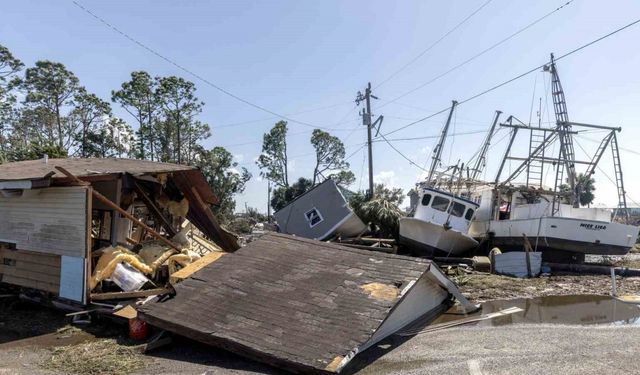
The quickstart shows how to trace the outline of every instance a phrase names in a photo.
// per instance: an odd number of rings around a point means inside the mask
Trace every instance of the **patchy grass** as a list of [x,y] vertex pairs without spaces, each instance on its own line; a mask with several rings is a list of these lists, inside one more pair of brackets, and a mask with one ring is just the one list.
[[50,348],[51,355],[40,365],[46,369],[72,374],[103,375],[125,375],[142,368],[146,366],[146,360],[139,346],[133,346],[124,344],[114,339],[102,339],[97,341],[85,342],[79,344]]

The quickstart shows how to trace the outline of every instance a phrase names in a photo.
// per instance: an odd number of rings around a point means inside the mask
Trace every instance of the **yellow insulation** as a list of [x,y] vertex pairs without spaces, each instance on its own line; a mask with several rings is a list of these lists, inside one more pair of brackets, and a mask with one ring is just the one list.
[[95,268],[90,281],[90,290],[93,290],[99,282],[111,276],[118,264],[122,262],[126,262],[146,275],[152,273],[153,269],[149,266],[136,254],[121,246],[117,246],[104,249],[102,254]]

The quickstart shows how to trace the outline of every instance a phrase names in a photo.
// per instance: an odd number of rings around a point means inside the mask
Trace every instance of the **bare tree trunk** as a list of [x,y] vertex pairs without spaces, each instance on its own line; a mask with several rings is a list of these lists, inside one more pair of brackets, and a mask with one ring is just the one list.
[[58,141],[60,149],[61,151],[63,148],[63,140],[62,127],[60,115],[60,110],[59,105],[56,105],[56,116],[58,132]]

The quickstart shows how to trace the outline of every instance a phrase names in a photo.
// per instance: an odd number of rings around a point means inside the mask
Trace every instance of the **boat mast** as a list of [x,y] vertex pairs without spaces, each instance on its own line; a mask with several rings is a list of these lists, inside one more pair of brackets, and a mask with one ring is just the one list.
[[552,96],[556,121],[556,125],[560,142],[560,147],[559,162],[557,166],[554,190],[556,194],[554,198],[552,215],[555,215],[559,209],[561,201],[562,195],[560,191],[564,181],[563,177],[566,169],[567,177],[571,191],[571,202],[574,207],[579,207],[579,193],[576,188],[575,156],[571,131],[571,124],[569,121],[565,97],[555,62],[553,53],[551,59],[550,64],[544,67],[544,71],[549,71],[552,77]]
[[458,102],[453,99],[451,108],[445,125],[442,130],[440,138],[437,144],[434,149],[431,166],[426,181],[428,185],[432,185],[431,181],[436,169],[439,165],[444,143],[446,139],[451,121],[453,113]]
[[476,181],[480,175],[483,169],[486,164],[486,155],[496,128],[497,123],[502,111],[496,110],[495,118],[492,124],[485,140],[481,148],[480,152],[476,161],[474,165],[471,169],[470,181]]

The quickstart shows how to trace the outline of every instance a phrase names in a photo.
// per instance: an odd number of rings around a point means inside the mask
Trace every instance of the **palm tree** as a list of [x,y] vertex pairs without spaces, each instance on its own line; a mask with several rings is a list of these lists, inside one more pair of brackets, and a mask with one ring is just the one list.
[[585,206],[589,206],[593,201],[595,197],[594,192],[596,190],[594,185],[595,181],[589,174],[588,176],[582,173],[577,176],[577,183],[576,188],[578,192],[579,196],[579,201],[580,205]]

